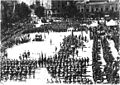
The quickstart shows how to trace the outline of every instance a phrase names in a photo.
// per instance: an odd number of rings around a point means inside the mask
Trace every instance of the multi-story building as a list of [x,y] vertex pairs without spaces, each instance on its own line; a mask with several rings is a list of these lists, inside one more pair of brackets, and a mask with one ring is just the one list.
[[52,0],[51,2],[52,14],[53,16],[58,15],[56,16],[63,15],[64,15],[64,11],[65,7],[68,3],[69,0]]
[[89,2],[83,3],[78,2],[77,4],[76,4],[78,9],[81,14],[86,13],[90,15],[90,14],[94,14],[99,13],[99,15],[102,14],[106,15],[105,14],[115,13],[116,14],[119,10],[119,3],[118,2],[119,0],[112,1],[106,0],[90,0]]
[[[46,2],[43,2],[43,6],[45,7],[47,17],[48,15],[57,16],[61,16],[65,14],[65,7],[71,3],[69,2],[76,1],[74,0],[46,0]],[[38,1],[39,1],[40,0],[38,0]],[[43,0],[43,1],[44,1],[45,0]]]
[[[33,2],[30,4],[34,4],[36,6],[34,7],[43,6],[45,8],[44,12],[46,17],[47,16],[48,16],[52,14],[51,5],[51,1],[53,0],[30,0]],[[34,14],[34,10],[31,11],[33,11],[32,14]]]

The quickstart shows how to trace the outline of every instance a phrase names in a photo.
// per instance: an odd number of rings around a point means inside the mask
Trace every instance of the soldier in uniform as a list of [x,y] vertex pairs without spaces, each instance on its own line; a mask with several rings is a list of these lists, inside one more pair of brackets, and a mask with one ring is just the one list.
[[15,79],[17,79],[16,76],[16,68],[14,68],[13,71],[13,79],[17,80]]
[[22,78],[22,66],[20,66],[19,71],[19,79],[21,82]]
[[28,56],[26,52],[25,51],[24,56],[26,59],[27,61]]
[[87,37],[85,35],[85,43],[87,41]]
[[87,66],[89,63],[89,58],[87,56]]
[[43,60],[43,63],[46,68],[46,55]]
[[8,55],[6,51],[4,55],[6,58],[6,60]]
[[19,78],[19,65],[17,65],[16,68],[16,80],[20,79]]
[[28,49],[27,56],[30,57],[30,51]]
[[50,39],[50,45],[52,45],[52,39]]
[[4,80],[4,77],[5,73],[3,68],[1,71],[1,80]]
[[10,67],[10,80],[12,80],[14,75],[13,73],[14,71],[12,67]]
[[29,67],[29,71],[28,75],[29,73],[29,79],[31,76],[31,72],[32,68],[30,64]]
[[27,79],[27,66],[24,66],[24,78]]
[[76,54],[78,58],[78,50],[76,50]]
[[33,78],[35,78],[35,67],[33,67],[32,70]]
[[22,56],[24,58],[22,58],[24,61],[25,56],[23,53]]
[[41,62],[42,62],[40,57],[39,56],[38,62],[39,68],[41,66]]
[[57,51],[57,47],[55,45],[55,51]]

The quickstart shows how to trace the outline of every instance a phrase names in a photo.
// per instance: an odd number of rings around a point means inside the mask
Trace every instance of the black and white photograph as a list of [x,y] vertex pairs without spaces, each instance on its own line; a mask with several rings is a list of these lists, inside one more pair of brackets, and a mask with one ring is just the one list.
[[120,85],[120,0],[1,0],[0,5],[0,85],[85,85],[91,85],[98,84],[102,85],[105,84],[116,85],[114,84]]

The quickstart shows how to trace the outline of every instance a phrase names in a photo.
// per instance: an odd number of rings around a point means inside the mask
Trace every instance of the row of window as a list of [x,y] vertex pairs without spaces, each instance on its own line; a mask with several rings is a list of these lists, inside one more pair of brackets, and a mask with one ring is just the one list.
[[90,12],[98,12],[111,11],[118,11],[118,7],[111,7],[111,9],[108,7],[104,8],[90,8],[92,9],[88,8],[87,7],[84,11],[84,8],[80,9],[80,12],[85,12],[83,11]]
[[57,8],[61,7],[64,8],[66,6],[67,2],[55,1],[53,2],[52,3],[52,7],[56,7]]

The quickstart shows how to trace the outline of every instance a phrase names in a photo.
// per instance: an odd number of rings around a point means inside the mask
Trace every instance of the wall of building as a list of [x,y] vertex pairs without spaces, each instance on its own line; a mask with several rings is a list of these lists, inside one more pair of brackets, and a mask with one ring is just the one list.
[[95,3],[81,4],[82,3],[77,4],[77,7],[80,13],[81,13],[85,12],[83,11],[93,13],[98,12],[102,12],[106,13],[113,12],[118,12],[119,10],[118,6],[119,7],[118,5],[120,4],[113,2],[108,2],[110,3],[104,2],[98,2],[100,3]]
[[53,14],[59,14],[63,13],[64,10],[66,5],[67,5],[67,0],[66,1],[62,0],[52,0],[52,3],[51,1],[52,7],[51,5]]

